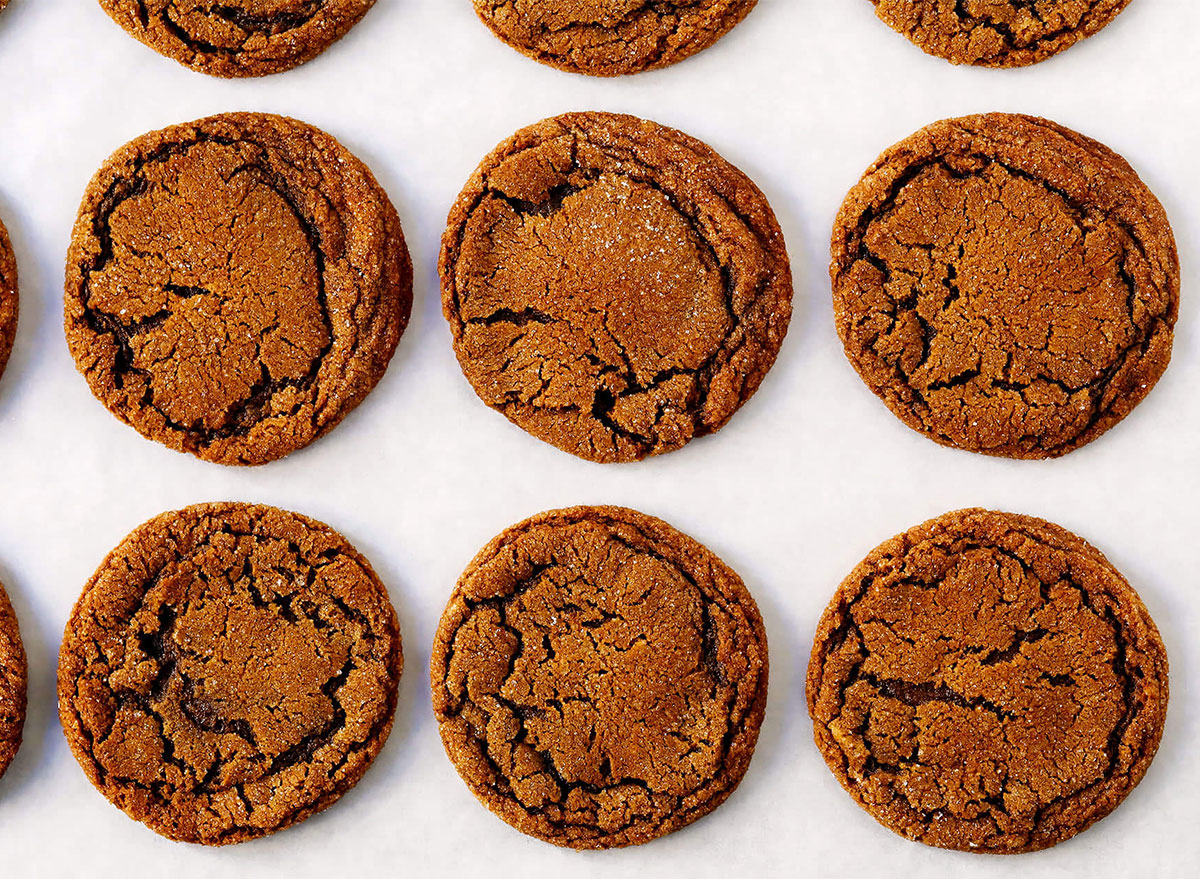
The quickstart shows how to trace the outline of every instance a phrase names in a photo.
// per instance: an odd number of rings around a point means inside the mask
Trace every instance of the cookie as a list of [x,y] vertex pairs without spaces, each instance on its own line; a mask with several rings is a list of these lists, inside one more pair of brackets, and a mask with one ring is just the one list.
[[871,0],[880,19],[929,54],[946,59],[953,63],[998,68],[1022,67],[1045,60],[1103,29],[1129,4],[1127,0],[1019,0]]
[[392,725],[403,658],[397,617],[384,588],[366,560],[335,531],[306,517],[265,506],[223,503],[194,506],[159,516],[139,527],[112,551],[86,586],[66,628],[58,666],[59,715],[70,747],[89,779],[113,804],[162,835],[185,842],[218,845],[258,838],[303,820],[333,804],[360,780],[386,741]]
[[21,638],[17,619],[2,584],[0,584],[0,778],[4,775],[20,747],[26,712],[27,682],[27,662]]
[[890,830],[929,845],[965,851],[1004,854],[1041,850],[1076,835],[1114,810],[1143,778],[1161,739],[1168,699],[1167,658],[1157,629],[1137,594],[1099,551],[1058,526],[1032,517],[967,509],[944,515],[880,545],[844,580],[818,626],[807,678],[807,699],[817,744],[831,771],[860,806]]
[[128,33],[157,52],[195,70],[219,77],[257,77],[285,71],[311,60],[343,36],[373,7],[375,0],[224,0],[220,3],[207,3],[196,0],[100,0],[101,7]]
[[749,14],[759,0],[667,0],[650,3],[639,0],[543,0],[533,3],[516,0],[473,0],[478,17],[505,43],[538,62],[570,72],[607,77],[632,74],[673,65],[713,45]]
[[19,311],[17,266],[8,234],[3,222],[0,222],[0,377],[4,373],[15,339]]
[[1174,238],[1163,208],[1129,165],[1105,146],[1047,120],[999,113],[947,120],[930,125],[884,153],[849,194],[834,225],[831,272],[836,323],[847,356],[865,382],[907,425],[942,444],[991,455],[1025,459],[1057,457],[1087,444],[1123,419],[1151,390],[1169,364],[1179,301],[1180,271]]
[[70,350],[98,400],[148,438],[212,462],[235,465],[260,465],[302,448],[334,427],[363,400],[382,376],[409,318],[412,300],[412,268],[397,213],[369,170],[330,135],[298,121],[265,114],[236,113],[211,117],[144,135],[117,151],[92,179],[81,206],[69,252],[65,288],[65,326]]
[[580,507],[540,514],[503,532],[477,555],[459,581],[436,633],[431,664],[433,705],[447,754],[474,794],[499,817],[525,834],[574,849],[604,849],[644,843],[683,827],[716,809],[737,788],[751,760],[767,699],[768,657],[766,636],[756,604],[738,576],[708,549],[658,519],[617,507]]
[[765,197],[746,176],[696,139],[648,121],[607,113],[571,113],[538,123],[509,138],[482,162],[451,211],[440,260],[444,310],[462,370],[482,400],[531,434],[579,457],[600,462],[631,461],[670,451],[722,427],[753,394],[776,358],[791,316],[792,280],[783,236]]

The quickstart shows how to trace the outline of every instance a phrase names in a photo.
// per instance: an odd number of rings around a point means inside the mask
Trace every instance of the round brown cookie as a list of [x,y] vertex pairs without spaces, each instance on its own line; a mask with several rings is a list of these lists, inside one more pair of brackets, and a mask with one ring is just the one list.
[[286,71],[316,57],[345,34],[370,10],[376,0],[223,0],[218,4],[207,0],[100,0],[101,7],[128,33],[157,52],[195,70],[219,77],[255,77]]
[[438,628],[431,663],[433,703],[446,753],[477,797],[501,818],[525,834],[575,849],[602,849],[645,843],[687,825],[718,807],[736,788],[749,766],[766,705],[768,669],[767,639],[756,604],[738,576],[708,549],[658,519],[616,507],[580,507],[540,514],[503,532],[477,555],[459,581]]
[[403,659],[396,616],[385,589],[366,560],[335,531],[306,517],[265,506],[226,503],[200,505],[161,515],[136,529],[110,554],[86,586],[66,628],[58,670],[60,716],[70,747],[93,785],[130,816],[170,839],[213,845],[241,842],[280,830],[330,806],[359,781],[384,744],[391,729]]
[[298,121],[264,114],[237,113],[211,117],[144,135],[117,151],[91,180],[82,204],[68,256],[65,291],[66,336],[75,361],[99,400],[148,438],[221,464],[261,464],[284,456],[328,432],[362,401],[384,373],[408,320],[412,301],[412,268],[397,213],[369,170],[330,135]]
[[1161,738],[1168,700],[1167,659],[1158,631],[1137,594],[1099,551],[1058,526],[1032,517],[967,509],[941,516],[879,546],[845,579],[818,625],[807,681],[807,698],[818,747],[832,771],[859,804],[888,829],[932,846],[984,853],[1017,853],[1043,849],[1076,835],[1115,809],[1144,776]]
[[17,266],[8,234],[3,222],[0,222],[0,377],[4,373],[15,339],[18,320],[19,304]]
[[599,76],[620,76],[670,66],[711,46],[749,14],[759,0],[662,0],[652,3],[636,0],[473,0],[477,14],[501,40],[534,60],[570,72]]
[[831,270],[836,322],[847,356],[867,385],[910,427],[943,444],[993,455],[1017,458],[1054,458],[1087,444],[1125,417],[1149,392],[1169,364],[1179,297],[1179,264],[1171,228],[1158,201],[1124,160],[1097,142],[1046,120],[1005,114],[988,114],[936,122],[885,152],[848,196],[834,225]]
[[677,131],[635,117],[601,113],[573,113],[542,121],[515,134],[484,160],[451,210],[440,259],[444,309],[462,369],[482,400],[528,432],[579,457],[602,462],[630,461],[677,449],[695,437],[719,430],[755,391],[776,358],[791,316],[792,281],[783,235],[764,196],[747,177],[705,145]]
[[1026,66],[1045,60],[1104,28],[1128,5],[1129,0],[971,0],[871,0],[879,18],[927,53],[944,58],[953,63],[1002,68]]
[[0,776],[4,775],[20,747],[26,712],[27,690],[27,663],[17,619],[2,584],[0,584]]

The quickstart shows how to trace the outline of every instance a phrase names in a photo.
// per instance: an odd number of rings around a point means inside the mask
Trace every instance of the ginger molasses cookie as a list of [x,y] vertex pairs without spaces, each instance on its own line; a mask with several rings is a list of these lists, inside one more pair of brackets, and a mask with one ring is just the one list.
[[375,0],[223,0],[219,4],[197,0],[100,0],[101,7],[128,33],[157,52],[195,70],[221,77],[250,77],[286,71],[312,59],[346,34],[374,5]]
[[502,41],[539,62],[567,71],[598,76],[624,75],[673,65],[711,46],[749,14],[759,0],[664,0],[652,3],[636,0],[473,0],[477,14]]
[[831,269],[836,324],[848,357],[867,385],[910,427],[943,444],[992,455],[1026,459],[1056,457],[1087,444],[1124,418],[1151,390],[1169,363],[1178,308],[1180,275],[1174,238],[1163,208],[1129,165],[1107,147],[1044,119],[997,113],[935,122],[884,153],[849,194],[834,225]]
[[1129,0],[941,0],[871,0],[880,19],[929,54],[944,58],[953,63],[1002,68],[1026,66],[1045,60],[1103,29],[1128,5]]
[[818,625],[807,681],[807,699],[818,747],[831,770],[857,803],[890,830],[930,845],[973,852],[1016,853],[1043,849],[1076,835],[1115,809],[1144,776],[1161,738],[1168,700],[1167,657],[1155,625],[1137,594],[1098,550],[1056,525],[1032,517],[967,509],[944,515],[880,545],[845,579]]
[[0,776],[4,775],[20,747],[26,712],[27,691],[27,663],[17,619],[2,584],[0,584]]
[[632,116],[572,112],[520,130],[484,160],[451,210],[440,259],[444,309],[461,367],[481,399],[533,435],[582,458],[602,462],[630,461],[677,449],[695,437],[718,431],[756,390],[777,356],[791,316],[792,280],[783,236],[766,199],[748,178],[705,145],[677,131]]
[[65,631],[58,672],[60,718],[70,747],[90,780],[113,804],[162,835],[181,841],[214,845],[246,841],[292,825],[333,804],[360,780],[386,741],[392,724],[403,661],[397,619],[385,589],[366,560],[335,531],[306,517],[265,506],[223,503],[199,505],[159,516],[139,527],[111,552],[84,589]]
[[765,710],[768,670],[767,640],[756,604],[738,576],[708,549],[658,519],[617,507],[578,507],[538,515],[505,531],[478,554],[461,577],[438,628],[431,663],[433,704],[446,752],[468,786],[488,808],[519,831],[552,843],[579,849],[604,849],[645,843],[687,825],[717,808],[736,788],[748,768]]
[[66,335],[73,357],[97,398],[146,437],[217,463],[255,465],[283,457],[329,431],[363,400],[384,373],[409,317],[412,299],[412,268],[397,213],[369,170],[330,135],[296,120],[261,114],[237,113],[211,117],[144,135],[117,151],[93,178],[84,197],[68,256],[65,290]]
[[19,307],[17,266],[8,234],[3,222],[0,222],[0,377],[4,373],[15,339]]

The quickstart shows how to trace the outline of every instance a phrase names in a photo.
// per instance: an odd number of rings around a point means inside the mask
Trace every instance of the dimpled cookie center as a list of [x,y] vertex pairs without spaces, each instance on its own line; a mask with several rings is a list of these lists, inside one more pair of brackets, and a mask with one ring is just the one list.
[[894,322],[875,342],[875,351],[895,365],[928,406],[929,428],[982,449],[1018,441],[1025,436],[1071,434],[1085,427],[1097,403],[1093,392],[1138,333],[1129,305],[1130,285],[1123,273],[1124,240],[1116,228],[1081,216],[1058,193],[997,163],[964,175],[937,163],[903,186],[891,209],[872,221],[863,241],[870,255],[886,270],[885,291],[894,304]]
[[125,661],[109,678],[120,703],[130,715],[118,727],[124,731],[97,745],[97,757],[107,770],[149,785],[165,782],[172,789],[193,795],[208,795],[271,776],[308,760],[347,722],[338,695],[353,667],[354,626],[333,618],[313,598],[307,576],[295,573],[301,565],[284,543],[220,534],[201,551],[164,571],[134,619]]
[[[700,597],[671,569],[658,560],[640,556],[629,560],[609,582],[587,576],[581,581],[564,582],[567,572],[551,569],[519,599],[510,617],[526,648],[517,658],[499,693],[523,719],[526,743],[566,785],[612,786],[626,782],[643,783],[652,790],[684,797],[714,773],[725,720],[708,716],[705,710],[715,681],[706,663]],[[522,796],[527,805],[540,805],[546,789],[533,778]]]
[[141,168],[142,182],[110,212],[106,226],[112,254],[89,276],[87,307],[102,314],[128,346],[129,368],[147,376],[152,403],[172,424],[206,433],[232,432],[257,419],[273,391],[307,381],[331,339],[320,291],[321,280],[314,246],[294,209],[242,147],[202,141]]
[[1131,708],[1114,624],[1068,576],[1039,575],[1016,555],[990,547],[968,546],[950,555],[933,555],[872,579],[862,597],[853,604],[844,648],[860,658],[844,688],[842,709],[829,727],[845,755],[849,776],[864,787],[865,802],[883,805],[893,798],[903,800],[928,825],[953,817],[963,842],[981,846],[997,834],[1028,837],[1046,807],[1106,777],[1116,757],[1111,740]]
[[647,384],[666,369],[698,369],[720,346],[730,326],[720,272],[691,227],[660,190],[606,173],[598,181],[564,197],[559,207],[545,216],[530,214],[495,230],[494,246],[504,257],[473,305],[481,309],[485,301],[499,309],[532,316],[549,328],[536,339],[553,347],[545,353],[568,370],[584,353],[594,355],[591,384],[597,383],[606,369],[619,369],[632,383]]

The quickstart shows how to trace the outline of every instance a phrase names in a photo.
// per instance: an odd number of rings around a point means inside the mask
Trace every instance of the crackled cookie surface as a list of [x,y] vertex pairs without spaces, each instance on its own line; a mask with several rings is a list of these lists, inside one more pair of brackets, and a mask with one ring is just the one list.
[[58,672],[60,717],[72,751],[92,783],[115,805],[161,834],[177,840],[214,845],[239,842],[272,833],[330,806],[359,780],[383,746],[392,725],[402,661],[397,618],[385,590],[365,559],[336,532],[318,522],[270,507],[241,504],[209,504],[164,514],[136,529],[108,557],[84,589],[65,631]]
[[1155,625],[1136,593],[1098,550],[1056,525],[1026,516],[967,509],[932,520],[879,546],[845,579],[818,625],[807,681],[807,698],[818,747],[835,776],[865,810],[893,831],[930,845],[975,852],[1014,853],[1042,849],[1074,836],[1115,809],[1144,776],[1161,738],[1168,700],[1167,657]]
[[523,833],[579,850],[642,844],[688,824],[718,807],[738,785],[749,765],[766,704],[768,664],[766,636],[755,603],[736,574],[707,549],[661,521],[624,508],[580,507],[542,514],[507,530],[482,550],[461,577],[438,628],[431,665],[434,709],[447,753],[470,788],[491,810]]
[[20,747],[26,712],[27,684],[27,663],[17,619],[4,588],[0,584],[0,777],[5,773]]
[[955,63],[994,67],[1016,67],[1030,65],[1057,54],[1105,27],[1128,5],[1129,0],[871,0],[879,18],[925,51]]
[[693,438],[718,430],[755,391],[776,358],[791,316],[792,281],[783,237],[768,203],[751,181],[706,146],[682,133],[630,116],[580,112],[549,119],[518,132],[486,158],[451,210],[440,262],[444,307],[461,367],[482,400],[537,437],[581,457],[600,462],[630,461],[680,448]]
[[65,296],[66,335],[74,358],[98,399],[142,434],[175,449],[223,464],[261,464],[289,454],[330,430],[364,398],[382,376],[408,320],[412,298],[412,268],[396,211],[368,169],[329,135],[303,123],[277,116],[238,113],[208,118],[144,135],[113,154],[93,179],[84,197],[68,256]]
[[260,76],[285,71],[312,59],[348,32],[374,5],[375,0],[223,0],[218,4],[207,0],[100,0],[101,7],[128,33],[165,56],[204,73],[224,77]]
[[18,319],[19,304],[17,267],[10,240],[4,224],[0,221],[0,377],[4,373],[15,338]]
[[754,7],[758,0],[661,0],[649,3],[644,0],[473,0],[477,14],[500,39],[533,59],[567,71],[598,76],[616,76],[669,66],[708,48],[741,21]]
[[1179,265],[1172,231],[1161,205],[1125,161],[1101,144],[1043,119],[991,113],[937,122],[885,152],[848,196],[834,226],[831,269],[836,324],[849,359],[868,386],[909,426],[942,444],[1016,459],[1060,456],[1091,441],[1124,418],[1150,391],[1169,364],[1179,299]]

